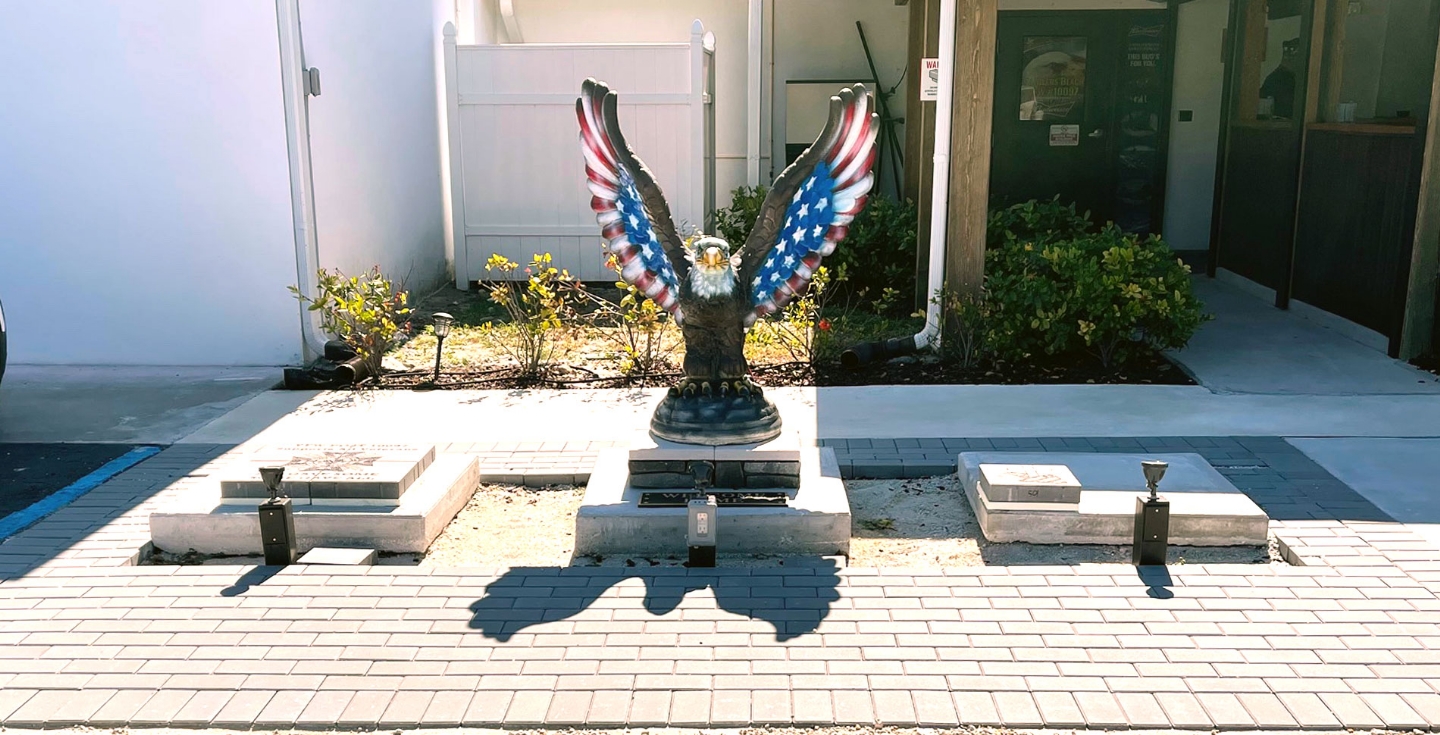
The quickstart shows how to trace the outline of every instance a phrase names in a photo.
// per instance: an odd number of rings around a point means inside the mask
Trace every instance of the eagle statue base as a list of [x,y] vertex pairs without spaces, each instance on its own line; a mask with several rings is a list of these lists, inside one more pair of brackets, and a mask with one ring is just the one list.
[[673,442],[716,446],[768,442],[781,434],[781,420],[778,408],[755,386],[749,394],[713,395],[686,395],[677,390],[671,390],[660,403],[652,417],[650,431],[655,438]]

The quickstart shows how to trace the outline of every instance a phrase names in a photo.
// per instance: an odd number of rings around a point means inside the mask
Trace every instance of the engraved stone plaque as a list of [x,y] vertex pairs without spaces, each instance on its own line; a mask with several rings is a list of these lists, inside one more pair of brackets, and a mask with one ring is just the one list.
[[979,488],[988,501],[1008,503],[1056,503],[1079,504],[1081,496],[1081,484],[1066,465],[1011,464],[980,464],[979,469]]
[[285,468],[283,490],[291,497],[315,500],[348,500],[397,501],[435,459],[434,446],[395,444],[316,444],[268,445],[256,451],[239,464],[221,475],[220,484],[222,498],[266,498],[268,494],[259,478],[258,468],[264,466],[281,466]]

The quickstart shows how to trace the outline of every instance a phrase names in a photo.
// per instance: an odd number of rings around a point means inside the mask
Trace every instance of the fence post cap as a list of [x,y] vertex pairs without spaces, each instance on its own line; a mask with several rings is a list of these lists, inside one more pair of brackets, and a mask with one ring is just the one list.
[[458,35],[458,31],[454,23],[447,20],[443,27],[443,34],[446,39],[453,39]]

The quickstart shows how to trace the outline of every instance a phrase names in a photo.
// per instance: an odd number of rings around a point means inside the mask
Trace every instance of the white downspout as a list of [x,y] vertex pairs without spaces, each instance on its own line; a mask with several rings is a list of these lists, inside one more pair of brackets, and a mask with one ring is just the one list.
[[916,349],[940,348],[942,305],[937,299],[943,289],[948,209],[948,182],[956,49],[956,0],[940,0],[939,25],[939,68],[941,77],[939,81],[935,125],[934,166],[933,170],[930,233],[930,248],[926,320],[924,328],[913,336]]
[[524,43],[520,28],[514,14],[513,0],[498,0],[501,19],[507,36],[507,43],[516,44]]
[[746,184],[752,188],[760,184],[760,149],[762,112],[761,107],[762,92],[763,38],[763,0],[748,0],[747,114],[746,143]]
[[[276,5],[282,90],[290,181],[297,280],[300,293],[305,299],[314,299],[319,291],[316,271],[319,261],[315,219],[314,194],[309,142],[307,91],[303,80],[305,75],[298,0],[275,0]],[[321,356],[328,337],[321,331],[317,315],[302,303],[300,307],[302,355],[305,363]]]

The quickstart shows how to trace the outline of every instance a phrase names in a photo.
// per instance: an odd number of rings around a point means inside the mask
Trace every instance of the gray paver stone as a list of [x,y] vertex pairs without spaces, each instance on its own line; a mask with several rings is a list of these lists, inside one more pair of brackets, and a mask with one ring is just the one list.
[[514,693],[510,691],[476,691],[466,712],[462,724],[467,727],[497,727],[505,721],[505,715],[511,704]]
[[1085,726],[1085,719],[1072,694],[1068,692],[1035,692],[1033,696],[1039,709],[1042,718],[1047,728],[1080,727]]
[[550,726],[572,726],[585,724],[590,710],[592,693],[588,691],[559,691],[551,698],[548,711],[545,717],[546,724]]
[[916,724],[922,727],[955,726],[961,723],[951,694],[947,691],[933,691],[923,690],[911,692],[916,714]]
[[1160,705],[1154,694],[1139,692],[1120,692],[1115,695],[1126,716],[1132,728],[1168,728],[1171,724],[1164,710]]
[[[120,690],[112,697],[97,711],[90,717],[90,724],[95,727],[124,727],[140,709],[156,692],[148,690]],[[7,692],[0,691],[0,702]]]
[[1342,727],[1360,729],[1378,728],[1384,725],[1383,720],[1372,711],[1357,694],[1340,692],[1334,693],[1326,692],[1318,694],[1321,700],[1340,722]]
[[710,722],[712,726],[733,726],[749,724],[751,715],[751,692],[744,690],[718,690],[712,693],[711,703]]
[[236,692],[212,720],[212,725],[217,728],[248,729],[255,721],[265,706],[274,695],[273,691],[262,691],[247,690]]
[[756,725],[787,725],[791,723],[793,715],[790,697],[792,693],[787,689],[752,690],[751,713],[752,723]]
[[664,726],[668,724],[670,700],[670,691],[635,691],[632,697],[630,710],[628,718],[630,726]]
[[255,723],[256,727],[275,728],[287,728],[293,726],[315,693],[309,691],[287,690],[276,692],[256,719]]
[[182,707],[172,720],[172,724],[176,726],[194,727],[209,726],[236,693],[228,691],[199,691]]
[[1407,704],[1405,700],[1399,695],[1394,693],[1366,693],[1359,695],[1369,708],[1384,721],[1386,727],[1390,729],[1404,729],[1421,728],[1427,726],[1426,720]]
[[594,691],[590,703],[587,718],[587,724],[592,727],[624,725],[627,719],[630,702],[630,690],[600,690]]
[[164,727],[169,725],[175,716],[196,693],[192,690],[161,690],[153,695],[130,719],[130,725],[136,727]]
[[1000,718],[1005,726],[1020,728],[1038,728],[1044,725],[1043,718],[1031,694],[1023,691],[994,692],[994,698]]
[[1211,721],[1219,729],[1247,729],[1253,727],[1255,722],[1235,694],[1224,692],[1203,692],[1195,695]]
[[348,705],[357,694],[355,691],[318,691],[310,700],[297,718],[296,724],[307,729],[332,726],[339,721]]
[[670,713],[670,722],[672,726],[692,727],[709,725],[710,720],[711,700],[712,696],[710,691],[677,691],[672,694]]

